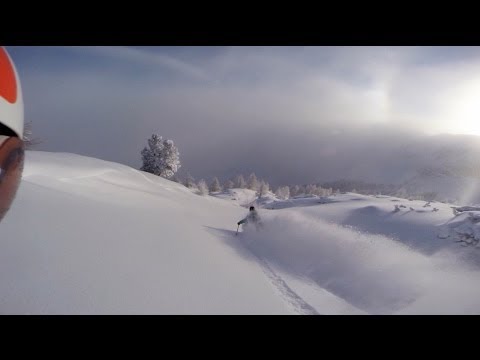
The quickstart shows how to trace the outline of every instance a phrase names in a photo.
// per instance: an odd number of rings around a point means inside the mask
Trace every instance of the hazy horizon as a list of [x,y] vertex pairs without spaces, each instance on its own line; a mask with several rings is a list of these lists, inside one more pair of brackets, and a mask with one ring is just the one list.
[[389,166],[399,167],[390,160],[400,148],[408,148],[408,144],[439,143],[439,138],[428,135],[449,134],[480,135],[479,108],[475,95],[480,88],[480,48],[476,47],[32,47],[7,47],[20,73],[24,95],[26,121],[32,121],[34,135],[45,141],[35,149],[59,152],[70,152],[117,162],[137,168],[141,167],[140,152],[153,132],[174,141],[180,151],[183,172],[188,171],[198,179],[216,176],[223,179],[239,173],[246,175],[253,172],[275,184],[304,183],[349,178],[372,181],[380,176],[384,180],[396,180]]

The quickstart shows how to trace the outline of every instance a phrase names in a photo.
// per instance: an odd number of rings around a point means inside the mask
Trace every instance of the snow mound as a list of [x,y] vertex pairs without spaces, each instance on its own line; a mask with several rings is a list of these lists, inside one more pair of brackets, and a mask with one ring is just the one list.
[[459,242],[466,246],[470,245],[479,248],[480,246],[480,211],[463,211],[452,220],[446,223],[439,231],[438,238],[451,238],[454,242]]
[[229,189],[221,193],[211,194],[215,197],[221,199],[226,200],[232,203],[245,207],[252,205],[256,206],[257,195],[256,191],[248,189],[238,188]]
[[[301,213],[294,209],[275,212],[264,212],[262,215],[265,226],[263,231],[246,233],[243,239],[249,249],[268,264],[274,271],[288,281],[290,288],[321,313],[332,311],[336,313],[353,314],[365,313],[370,314],[480,314],[480,290],[477,285],[480,280],[480,272],[478,267],[472,267],[462,263],[458,254],[449,250],[440,251],[433,255],[422,254],[414,249],[384,235],[374,235],[329,223]],[[307,290],[305,284],[310,284]]]

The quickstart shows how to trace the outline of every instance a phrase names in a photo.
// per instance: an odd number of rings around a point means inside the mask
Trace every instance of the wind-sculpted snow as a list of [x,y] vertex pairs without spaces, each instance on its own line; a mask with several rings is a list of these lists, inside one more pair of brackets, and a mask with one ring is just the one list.
[[431,256],[424,255],[388,237],[368,234],[326,222],[291,210],[276,214],[263,212],[264,230],[259,232],[251,231],[245,232],[243,239],[250,250],[277,269],[304,282],[310,282],[352,305],[351,309],[345,313],[355,313],[357,309],[373,314],[425,314],[429,313],[452,314],[480,314],[480,269],[467,265],[453,252],[449,250],[441,251]]

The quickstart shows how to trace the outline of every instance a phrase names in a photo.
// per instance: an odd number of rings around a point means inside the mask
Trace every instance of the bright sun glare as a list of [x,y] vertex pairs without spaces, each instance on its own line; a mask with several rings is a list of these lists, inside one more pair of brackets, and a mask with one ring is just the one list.
[[480,82],[478,81],[467,84],[454,93],[454,97],[447,112],[448,117],[444,126],[448,127],[450,132],[459,134],[480,135]]

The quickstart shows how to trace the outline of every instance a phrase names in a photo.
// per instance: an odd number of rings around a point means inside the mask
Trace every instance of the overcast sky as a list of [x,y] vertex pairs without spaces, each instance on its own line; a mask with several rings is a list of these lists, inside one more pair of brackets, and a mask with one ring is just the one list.
[[[307,182],[355,175],[351,168],[367,155],[388,152],[392,142],[402,138],[444,133],[480,135],[480,47],[7,47],[19,71],[24,93],[26,121],[32,121],[35,135],[45,140],[37,150],[71,152],[126,164],[136,168],[141,166],[139,154],[152,132],[174,141],[179,148],[184,171],[188,170],[196,178],[226,177],[239,172],[246,174],[253,171],[274,183]],[[328,169],[328,174],[318,172],[319,168]]]

